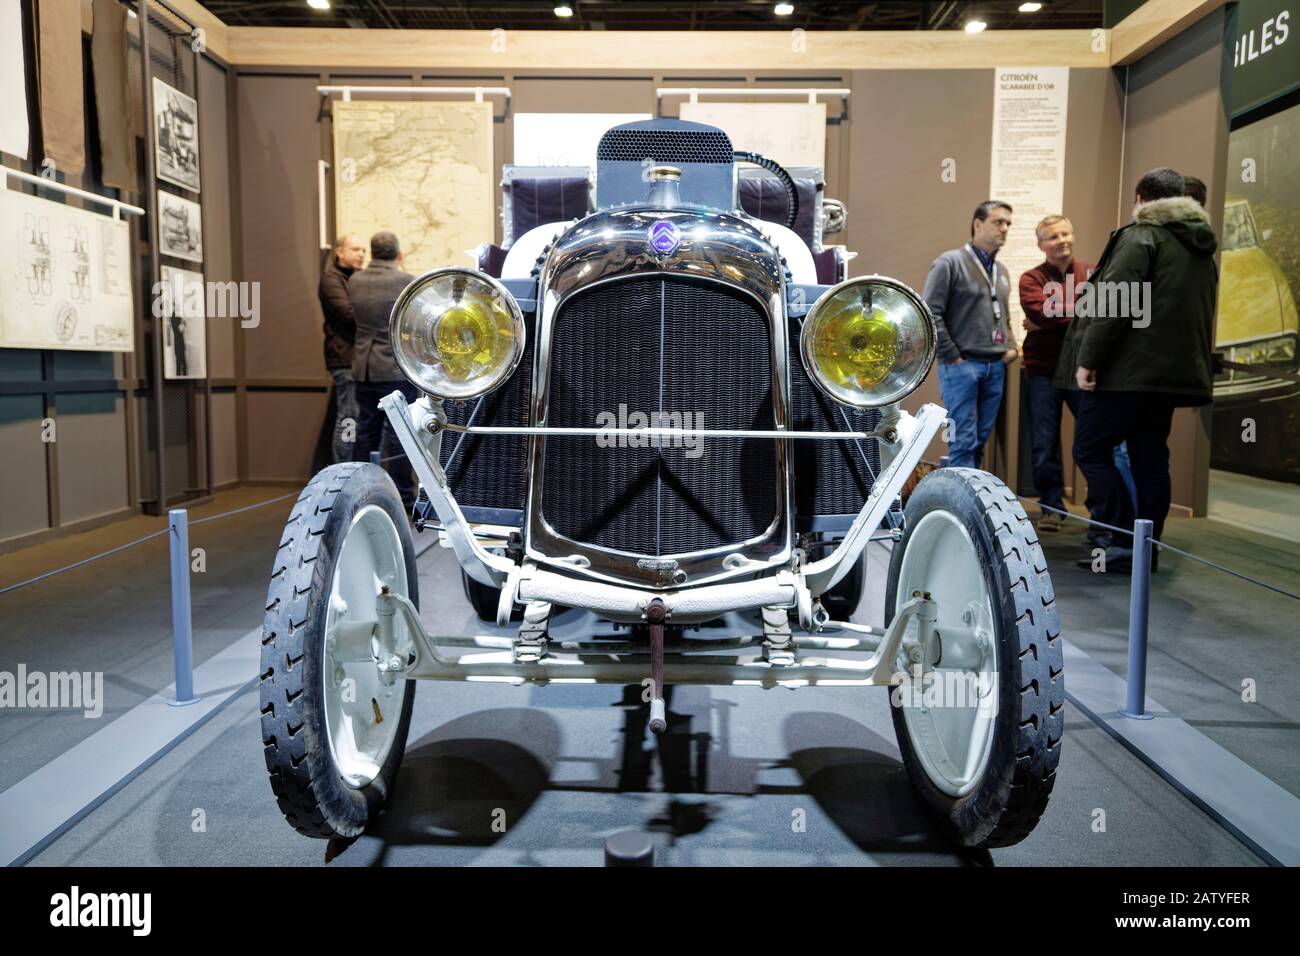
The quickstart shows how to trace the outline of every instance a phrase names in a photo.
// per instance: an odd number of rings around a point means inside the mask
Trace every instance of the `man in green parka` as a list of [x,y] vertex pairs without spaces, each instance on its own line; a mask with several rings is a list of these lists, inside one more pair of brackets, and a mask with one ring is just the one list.
[[[1113,233],[1074,311],[1057,369],[1056,387],[1080,390],[1073,455],[1088,484],[1087,508],[1096,519],[1128,529],[1136,516],[1152,520],[1156,538],[1161,535],[1171,500],[1168,441],[1174,407],[1204,405],[1211,401],[1213,320],[1217,296],[1216,240],[1204,207],[1184,195],[1184,177],[1172,169],[1160,168],[1147,173],[1138,182],[1132,222]],[[1113,450],[1126,441],[1137,492],[1137,516],[1113,458]],[[1107,570],[1125,570],[1131,560],[1131,548],[1117,546],[1107,550]]]

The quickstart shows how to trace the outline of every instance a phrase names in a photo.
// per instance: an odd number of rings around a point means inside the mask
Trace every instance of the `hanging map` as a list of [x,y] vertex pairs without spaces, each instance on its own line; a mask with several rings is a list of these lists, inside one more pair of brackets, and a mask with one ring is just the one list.
[[356,234],[367,240],[376,231],[387,230],[397,234],[406,271],[417,275],[430,269],[463,262],[467,250],[494,239],[495,188],[492,145],[493,124],[492,103],[359,101],[333,103],[336,234]]
[[7,253],[0,265],[0,347],[132,352],[134,317],[128,224],[109,216],[11,190],[0,190],[0,242]]

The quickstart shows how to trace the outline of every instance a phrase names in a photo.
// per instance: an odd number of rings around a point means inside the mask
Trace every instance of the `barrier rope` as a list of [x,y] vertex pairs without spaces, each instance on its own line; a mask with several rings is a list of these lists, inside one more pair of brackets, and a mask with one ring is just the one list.
[[[129,549],[168,533],[168,527],[156,531],[98,554],[92,555],[68,565],[43,573],[32,578],[0,589],[0,595],[47,579]],[[189,525],[195,525],[216,520],[260,508],[301,494],[301,490],[215,515],[191,521]]]
[[1222,566],[1191,553],[1168,544],[1152,539],[1152,543],[1162,550],[1167,550],[1206,565],[1220,571],[1265,588],[1300,602],[1300,594],[1293,593],[1271,584],[1255,579],[1229,568]]
[[[1230,568],[1226,567],[1154,538],[1150,542],[1155,547],[1186,557],[1222,572],[1295,600],[1300,601],[1300,594],[1293,593],[1270,583],[1262,581]],[[1036,499],[1017,494],[1016,498],[1023,502],[1033,503],[1042,510],[1050,512],[1097,527],[1133,537],[1133,531],[1108,524],[1064,510],[1044,505]],[[923,463],[937,468],[941,467],[938,463],[927,459],[922,459]]]
[[[1218,564],[1154,538],[1150,538],[1151,544],[1163,551],[1169,551],[1191,559],[1238,578],[1296,600],[1300,600],[1300,594],[1296,594],[1266,582],[1256,579],[1230,568]],[[1124,529],[1058,509],[1043,505],[1034,499],[1016,494],[1021,501],[1035,503],[1040,509],[1082,521],[1090,525],[1133,536],[1133,531]]]
[[46,579],[93,562],[105,557],[121,552],[157,537],[167,534],[169,529],[164,528],[157,531],[99,554],[94,555],[60,568],[42,574],[32,578],[0,589],[0,595]]

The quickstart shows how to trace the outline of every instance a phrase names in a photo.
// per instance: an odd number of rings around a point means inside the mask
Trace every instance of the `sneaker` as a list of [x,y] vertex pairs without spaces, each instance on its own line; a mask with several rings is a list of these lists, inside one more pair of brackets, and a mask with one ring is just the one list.
[[1043,511],[1040,516],[1035,526],[1039,532],[1055,533],[1060,531],[1062,526],[1062,520],[1060,515],[1050,511]]
[[1108,549],[1112,544],[1113,537],[1111,532],[1107,530],[1090,527],[1086,537],[1089,549],[1096,548]]

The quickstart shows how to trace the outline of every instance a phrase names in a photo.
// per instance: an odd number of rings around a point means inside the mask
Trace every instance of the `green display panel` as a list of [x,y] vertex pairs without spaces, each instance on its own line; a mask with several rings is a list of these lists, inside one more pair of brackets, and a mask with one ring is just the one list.
[[1236,13],[1237,35],[1234,46],[1231,86],[1231,106],[1233,117],[1252,110],[1300,86],[1300,0],[1241,0]]

